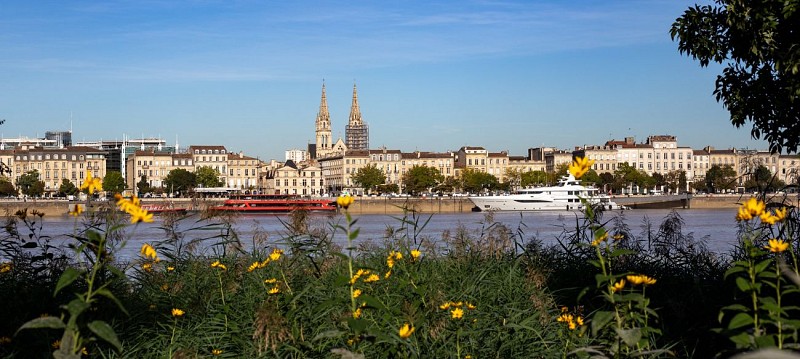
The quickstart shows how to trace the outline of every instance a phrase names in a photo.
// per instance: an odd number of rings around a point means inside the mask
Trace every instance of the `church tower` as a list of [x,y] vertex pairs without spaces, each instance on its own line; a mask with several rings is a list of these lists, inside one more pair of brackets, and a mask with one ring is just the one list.
[[316,145],[314,158],[320,158],[324,157],[332,151],[332,137],[330,117],[326,96],[325,85],[323,81],[321,100],[319,110],[316,119]]
[[354,83],[353,91],[353,95],[350,114],[348,123],[346,127],[345,138],[345,144],[348,149],[359,150],[369,150],[369,132],[368,125],[363,122],[361,113],[358,102],[357,91],[356,85]]

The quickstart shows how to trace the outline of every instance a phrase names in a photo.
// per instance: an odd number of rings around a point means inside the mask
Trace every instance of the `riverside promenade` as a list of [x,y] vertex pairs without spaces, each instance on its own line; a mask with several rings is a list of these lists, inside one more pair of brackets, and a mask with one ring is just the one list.
[[[357,197],[355,202],[350,208],[350,212],[354,214],[402,214],[404,208],[423,213],[462,213],[471,212],[474,205],[465,197],[402,198],[368,197]],[[659,207],[659,202],[652,196],[644,196],[616,197],[612,199],[623,205],[629,206],[633,208],[659,208],[694,209],[737,208],[749,195],[698,195],[692,196],[688,206],[680,201],[664,201]],[[29,212],[36,210],[48,216],[64,216],[68,214],[70,205],[83,202],[60,200],[30,200],[24,201],[20,200],[0,201],[0,212],[6,214],[13,214],[19,210],[27,208]],[[142,199],[142,204],[163,205],[170,205],[180,208],[184,207],[191,211],[200,211],[222,203],[223,199]],[[768,196],[771,200],[779,202],[785,198],[787,204],[798,206],[798,198],[797,194]],[[99,206],[113,203],[99,201],[94,203]]]

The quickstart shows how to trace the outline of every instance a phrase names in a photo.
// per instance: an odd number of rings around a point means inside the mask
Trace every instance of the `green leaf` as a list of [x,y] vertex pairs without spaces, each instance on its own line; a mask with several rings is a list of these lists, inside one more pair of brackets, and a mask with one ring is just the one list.
[[772,259],[767,259],[758,263],[755,267],[755,271],[756,273],[760,273],[764,271],[772,262]]
[[57,329],[64,329],[66,326],[61,319],[56,317],[49,316],[47,317],[42,317],[31,320],[21,326],[17,331],[17,334],[20,330],[27,329],[38,329],[42,328]]
[[594,314],[592,318],[591,325],[592,335],[596,336],[599,331],[603,329],[613,318],[613,313],[609,311],[599,311]]
[[755,337],[755,342],[757,347],[762,348],[776,347],[776,343],[775,336],[773,335],[762,335],[764,336]]
[[366,302],[368,306],[374,308],[383,310],[388,309],[384,303],[383,303],[378,299],[372,296],[366,294],[362,294],[358,299],[357,297],[357,301]]
[[736,265],[727,270],[724,276],[726,278],[731,275],[734,274],[741,272],[743,272],[746,270],[745,267],[740,266]]
[[750,335],[746,332],[743,332],[733,336],[730,336],[729,339],[735,343],[739,348],[748,347],[750,347],[752,343],[752,339]]
[[341,336],[347,333],[345,331],[337,330],[329,330],[318,334],[312,339],[312,341],[316,341],[321,339],[336,338],[343,337]]
[[111,300],[115,303],[116,303],[120,310],[127,315],[129,315],[128,311],[124,308],[123,304],[114,295],[111,291],[105,288],[100,288],[102,289],[98,289],[95,293],[99,295],[103,296]]
[[728,325],[728,329],[735,329],[743,327],[748,325],[752,325],[754,322],[754,318],[747,313],[737,313],[731,320]]
[[727,306],[726,306],[720,309],[723,310],[727,310],[744,312],[749,310],[748,308],[743,305],[739,304],[735,304]]
[[356,229],[350,232],[349,237],[350,240],[354,240],[357,239],[358,235],[360,231],[360,228],[356,228]]
[[747,281],[748,280],[743,277],[737,277],[735,281],[737,286],[741,292],[748,292],[752,290],[752,288],[751,283]]
[[93,321],[87,324],[87,327],[100,338],[114,346],[117,352],[120,352],[122,348],[122,345],[117,337],[116,333],[110,325],[103,321],[96,320],[98,321]]
[[68,267],[61,275],[55,289],[54,294],[54,298],[60,291],[60,290],[64,288],[74,282],[82,273],[82,272],[78,270],[71,267]]
[[637,328],[625,329],[615,328],[617,335],[621,338],[624,343],[630,347],[635,347],[639,341],[642,337],[641,328]]
[[87,303],[86,303],[79,299],[74,299],[65,306],[61,306],[69,312],[70,316],[74,318],[77,317],[91,306]]

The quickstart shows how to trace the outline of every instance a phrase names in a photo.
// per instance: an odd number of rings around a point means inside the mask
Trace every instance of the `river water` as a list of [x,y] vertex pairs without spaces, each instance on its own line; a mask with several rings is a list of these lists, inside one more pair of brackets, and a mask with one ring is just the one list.
[[[682,232],[704,241],[710,250],[719,253],[728,253],[737,242],[735,212],[730,209],[677,209],[677,213],[682,217],[684,224]],[[542,241],[545,245],[555,243],[565,226],[573,226],[579,213],[567,212],[498,212],[493,214],[492,220],[503,224],[515,231],[522,224],[525,242],[534,237]],[[251,245],[254,236],[262,237],[266,235],[268,245],[282,243],[288,232],[283,223],[289,220],[288,215],[241,215],[234,220],[233,227],[246,247]],[[460,226],[475,238],[479,235],[482,227],[488,226],[486,213],[449,213],[445,214],[434,214],[419,235],[433,241],[439,241],[445,231],[455,234]],[[163,240],[165,236],[161,218],[156,217],[154,222],[130,226],[125,229],[127,240],[126,245],[116,253],[119,259],[135,258],[142,243]],[[392,215],[371,214],[356,216],[358,220],[356,225],[360,230],[358,241],[372,241],[380,245],[387,232],[387,227],[398,228],[401,222]],[[82,226],[81,221],[69,216],[53,217],[44,216],[39,234],[50,236],[52,245],[62,247],[74,242],[69,236]],[[640,239],[645,231],[645,223],[649,221],[654,232],[671,210],[658,209],[622,211],[622,216],[634,236]],[[186,231],[186,239],[211,237],[221,233],[220,229],[192,230],[187,229],[210,224],[209,220],[200,221],[196,215],[181,221],[178,227]],[[344,224],[344,215],[311,214],[311,227],[330,229],[330,223]],[[343,233],[339,232],[334,235],[334,241],[340,244],[347,241]],[[616,216],[621,212],[606,212],[603,220]],[[430,215],[420,215],[419,224],[424,223]],[[207,252],[213,251],[213,247],[201,246]],[[28,230],[21,229],[22,236],[27,236]]]

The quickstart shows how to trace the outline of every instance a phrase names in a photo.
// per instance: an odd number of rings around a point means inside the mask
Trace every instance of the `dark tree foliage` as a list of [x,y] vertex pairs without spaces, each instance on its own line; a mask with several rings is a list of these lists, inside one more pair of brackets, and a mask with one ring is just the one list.
[[730,165],[718,166],[720,165],[713,165],[706,173],[705,179],[707,188],[710,193],[716,193],[725,190],[732,190],[735,188],[736,172]]
[[438,169],[433,167],[414,165],[409,171],[404,174],[403,179],[404,186],[403,191],[410,194],[417,194],[429,191],[439,185],[443,181],[443,177]]
[[140,181],[136,184],[139,196],[152,192],[153,190],[150,185],[146,175],[142,175]]
[[800,59],[800,49],[798,31],[800,27],[800,0],[716,0],[716,5],[696,5],[686,10],[681,17],[677,18],[670,31],[673,40],[677,38],[679,51],[699,61],[704,68],[712,61],[726,66],[717,79],[714,94],[730,113],[732,124],[738,128],[752,121],[751,137],[768,140],[770,152],[797,152],[800,145]]
[[4,178],[0,179],[0,195],[5,196],[15,196],[19,195],[17,190],[14,186],[8,179]]
[[358,169],[352,177],[355,184],[365,189],[369,193],[378,186],[384,184],[386,180],[386,177],[382,170],[378,169],[374,163]]
[[177,192],[183,194],[192,189],[197,185],[197,178],[195,174],[179,167],[170,171],[164,181],[164,185],[171,194]]
[[126,188],[124,179],[119,171],[109,171],[104,178],[102,183],[104,191],[107,191],[113,193],[120,193]]
[[59,196],[63,197],[71,195],[75,195],[79,191],[75,184],[73,183],[68,179],[64,178],[62,181],[61,185],[59,186],[58,195]]
[[494,176],[488,173],[471,169],[466,169],[462,171],[461,178],[464,190],[471,193],[480,193],[484,190],[494,190],[498,188],[499,184],[499,180]]
[[31,170],[20,176],[17,181],[16,184],[19,190],[24,194],[30,196],[39,196],[43,194],[44,190],[44,183],[39,180],[40,176],[37,170]]

